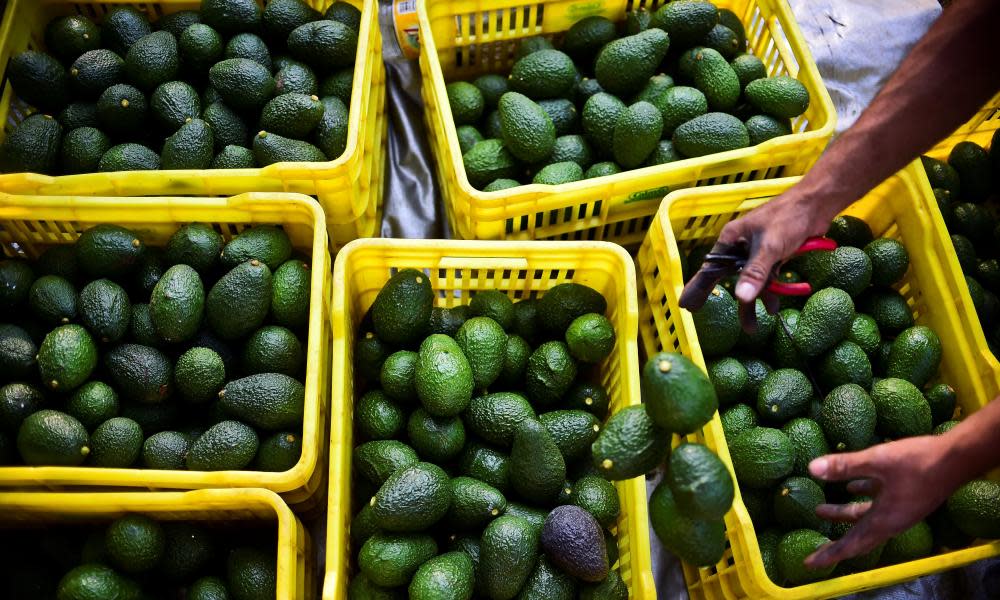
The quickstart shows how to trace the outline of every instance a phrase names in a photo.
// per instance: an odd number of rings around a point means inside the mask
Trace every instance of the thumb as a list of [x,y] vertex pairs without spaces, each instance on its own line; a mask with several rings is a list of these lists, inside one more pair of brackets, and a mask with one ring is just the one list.
[[825,481],[844,481],[867,478],[873,475],[871,471],[870,453],[865,451],[851,453],[837,454],[831,454],[819,457],[810,462],[809,471],[812,476]]

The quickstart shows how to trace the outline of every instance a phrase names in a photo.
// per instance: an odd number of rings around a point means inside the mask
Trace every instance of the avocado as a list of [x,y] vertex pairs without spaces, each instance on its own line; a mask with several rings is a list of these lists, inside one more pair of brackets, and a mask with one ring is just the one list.
[[222,102],[215,102],[206,106],[202,114],[202,118],[209,126],[213,134],[214,146],[218,151],[230,145],[245,147],[249,145],[249,135],[247,126],[240,116]]
[[503,365],[503,360],[506,352],[507,336],[502,327],[493,320],[487,317],[473,317],[465,322],[459,329],[455,335],[455,341],[467,358],[471,367],[474,386],[476,390],[484,390],[494,383],[499,376]]
[[[394,438],[402,431],[406,424],[406,414],[400,406],[388,398],[381,390],[370,390],[359,399],[355,407],[354,422],[358,431],[368,438],[374,440]],[[415,418],[421,417],[414,411]],[[411,440],[416,445],[417,440]]]
[[567,31],[563,39],[563,49],[578,62],[590,62],[599,51],[608,43],[614,40],[617,36],[615,25],[612,21],[602,16],[589,16],[575,22]]
[[78,128],[86,127],[97,128],[99,125],[96,103],[92,102],[73,102],[68,105],[61,111],[57,117],[58,122],[63,126],[64,130],[68,132]]
[[902,379],[887,377],[872,384],[871,397],[874,404],[877,418],[876,432],[883,436],[895,438],[929,434],[932,428],[932,419],[929,403],[912,383]]
[[91,452],[89,459],[91,464],[102,467],[111,468],[126,468],[132,466],[138,459],[142,451],[143,439],[143,432],[138,423],[131,419],[122,417],[114,417],[99,425],[92,433],[90,442]]
[[254,464],[254,469],[263,471],[282,472],[292,469],[299,461],[302,449],[302,437],[288,431],[275,433],[261,442]]
[[71,62],[83,53],[100,47],[101,41],[100,29],[90,19],[83,15],[70,15],[55,18],[46,25],[44,35],[46,49],[59,60],[65,62]]
[[231,145],[226,145],[213,159],[209,169],[245,169],[254,168],[256,163],[252,151],[243,147]]
[[[578,74],[575,66],[569,56],[562,52],[551,48],[545,48],[519,58],[513,65],[508,82],[511,90],[524,95],[534,100],[538,100],[567,97],[575,84]],[[501,96],[501,107],[504,102]]]
[[961,184],[961,195],[964,200],[976,203],[981,202],[992,193],[994,182],[994,173],[990,161],[990,157],[984,149],[974,142],[966,141],[959,142],[951,149],[948,159],[948,163],[958,174]]
[[705,47],[696,52],[693,58],[692,71],[692,78],[695,86],[704,93],[709,109],[715,111],[731,111],[735,108],[740,97],[741,88],[738,76],[729,63],[727,58],[714,49]]
[[101,30],[102,34],[102,43],[121,56],[125,55],[129,48],[138,40],[152,31],[149,23],[144,14],[132,6],[125,5],[112,7],[105,15]]
[[192,69],[202,74],[223,57],[223,38],[217,31],[208,25],[201,23],[195,23],[188,26],[178,37],[178,50],[184,70]]
[[884,337],[890,337],[900,332],[914,324],[913,317],[905,298],[898,291],[891,289],[872,289],[859,299],[858,307],[860,311],[873,317]]
[[683,514],[676,503],[669,485],[662,481],[654,490],[649,501],[650,522],[654,532],[666,548],[687,563],[697,566],[712,566],[722,559],[726,544],[724,525],[722,519],[706,520],[692,519]]
[[670,38],[662,29],[652,28],[636,34],[620,38],[605,45],[597,55],[594,69],[596,79],[607,92],[621,96],[629,96],[639,92],[646,83],[653,75],[666,54],[671,44]]
[[475,585],[475,578],[472,560],[466,553],[457,551],[443,554],[429,560],[419,567],[410,582],[408,589],[409,597],[415,600],[437,600],[471,598]]
[[826,236],[837,242],[839,246],[850,246],[858,248],[864,248],[874,239],[871,229],[865,221],[859,218],[849,215],[839,215],[832,220],[828,230]]
[[599,419],[604,419],[608,413],[610,401],[606,390],[599,384],[587,382],[580,382],[571,387],[563,399],[565,408],[582,410],[591,413]]
[[539,421],[532,419],[526,419],[518,426],[513,438],[509,468],[509,479],[514,490],[526,500],[541,504],[552,501],[560,491],[566,478],[566,463],[552,437]]
[[660,353],[650,358],[643,369],[641,379],[643,400],[650,417],[658,426],[672,433],[685,434],[691,433],[699,429],[709,421],[718,408],[718,400],[714,389],[707,375],[689,359],[678,353]]
[[140,597],[141,593],[137,584],[118,573],[113,569],[105,565],[94,563],[89,563],[74,567],[64,575],[58,584],[58,597],[67,599],[86,598],[135,598]]
[[840,385],[848,383],[856,383],[866,389],[871,388],[872,378],[872,370],[870,362],[864,350],[855,343],[848,340],[843,340],[822,356],[818,371],[818,376],[820,383],[824,389],[832,389]]
[[510,600],[516,596],[530,576],[538,555],[541,533],[520,516],[503,515],[492,521],[483,532],[480,545],[479,576],[482,589],[488,597],[498,600]]
[[71,391],[87,380],[97,363],[97,351],[93,340],[87,331],[78,324],[61,325],[48,333],[39,348],[37,356],[39,375],[44,385],[49,389],[65,393]]
[[635,168],[642,164],[656,147],[663,130],[663,118],[659,108],[648,102],[641,101],[635,103],[620,114],[614,128],[612,147],[615,161],[625,169]]
[[498,74],[486,74],[478,77],[472,81],[472,85],[477,88],[483,99],[484,109],[496,110],[500,97],[504,94],[509,91],[508,78]]
[[620,502],[617,491],[612,483],[601,477],[593,475],[589,475],[580,478],[573,484],[570,499],[571,503],[587,511],[605,528],[613,527],[620,516]]
[[528,361],[532,352],[530,345],[522,337],[515,335],[508,336],[500,375],[497,380],[499,385],[510,387],[518,387],[525,377]]
[[655,12],[652,25],[667,32],[672,42],[680,47],[688,47],[697,43],[705,37],[719,21],[719,12],[711,2],[696,1],[682,3],[677,6],[664,5]]
[[278,96],[289,93],[296,93],[308,96],[319,96],[319,85],[315,74],[308,65],[289,59],[288,63],[281,67],[275,74],[275,94]]
[[202,347],[193,347],[185,352],[178,358],[174,368],[174,377],[177,388],[185,400],[194,404],[205,403],[216,399],[225,382],[226,376],[225,365],[222,358],[213,349]]
[[456,131],[459,143],[461,153],[464,154],[470,150],[477,143],[484,139],[478,129],[471,125],[463,125],[458,127]]
[[26,50],[11,56],[7,71],[7,77],[16,95],[29,104],[37,107],[43,111],[57,112],[67,103],[68,89],[68,79],[64,67],[53,57],[45,53],[32,50]]
[[265,42],[258,36],[252,33],[243,32],[235,35],[230,38],[225,48],[224,56],[226,59],[235,58],[246,58],[257,62],[269,70],[272,70],[272,63],[269,49]]
[[101,224],[90,228],[83,232],[76,242],[76,253],[80,266],[91,276],[96,278],[103,277],[115,278],[129,273],[137,264],[144,251],[144,245],[133,232],[121,226],[109,224]]
[[94,172],[98,170],[101,157],[112,147],[109,138],[98,129],[91,127],[81,127],[70,131],[63,138],[60,154],[60,164],[64,174],[74,174]]
[[124,73],[130,82],[138,88],[147,91],[151,91],[159,85],[173,80],[179,71],[180,63],[176,39],[171,33],[163,31],[158,31],[147,34],[135,41],[130,47],[124,57]]
[[463,161],[468,179],[472,186],[480,189],[500,178],[511,178],[517,176],[518,170],[514,158],[501,139],[488,139],[478,143],[470,150],[463,155]]
[[467,82],[462,81],[450,83],[445,87],[454,122],[457,126],[474,124],[479,121],[482,116],[485,105],[485,100],[481,91],[474,85]]
[[936,424],[942,423],[951,419],[955,412],[956,404],[956,393],[954,389],[946,383],[938,383],[924,392],[924,395],[930,405],[932,414],[932,421]]
[[826,498],[822,488],[814,481],[806,476],[793,476],[783,481],[775,490],[773,502],[773,512],[778,523],[787,530],[806,528],[820,531],[828,525],[816,513],[816,507],[826,502]]
[[276,595],[277,579],[277,560],[274,550],[250,547],[238,547],[230,551],[226,561],[226,568],[228,588],[234,600],[262,600]]
[[261,20],[264,33],[272,40],[279,42],[285,41],[290,33],[297,27],[321,18],[319,13],[302,0],[275,0],[266,4],[261,14]]
[[728,357],[708,363],[708,376],[714,388],[720,405],[731,405],[740,401],[747,392],[749,384],[749,375],[745,367],[735,358]]
[[581,118],[582,127],[587,137],[595,149],[605,156],[613,156],[613,146],[614,134],[619,118],[628,110],[625,104],[615,96],[601,92],[590,97],[583,106]]
[[806,302],[793,335],[793,340],[800,351],[809,357],[817,356],[837,343],[847,334],[855,316],[854,304],[849,294],[837,288],[824,288],[811,296]]
[[731,507],[734,495],[733,481],[725,466],[714,453],[702,444],[694,443],[681,443],[671,454],[668,463],[668,471],[665,479],[670,487],[673,498],[679,510],[689,518],[704,520],[720,519]]
[[419,461],[417,454],[410,446],[396,440],[377,440],[364,443],[354,448],[352,463],[355,470],[375,485],[381,486],[389,476],[395,472],[415,464]]
[[484,482],[506,494],[509,487],[509,467],[510,460],[508,456],[492,448],[476,443],[471,443],[465,450],[460,458],[459,465],[461,473]]
[[376,523],[382,530],[396,532],[416,532],[428,528],[445,516],[451,503],[451,488],[446,474],[437,466],[423,461],[395,472],[388,477],[372,500],[372,506]]
[[111,147],[101,158],[98,164],[98,172],[156,170],[160,169],[160,156],[149,148],[140,144],[132,143],[125,143]]
[[[701,45],[707,48],[716,50],[721,55],[728,60],[732,60],[741,50],[745,48],[745,39],[741,42],[740,36],[734,31],[728,27],[720,23],[715,25],[705,36],[701,41]],[[741,89],[744,83],[740,81]]]
[[744,91],[747,101],[762,112],[778,118],[790,119],[798,116],[805,112],[809,105],[809,93],[803,84],[796,79],[785,75],[758,79],[748,83]]
[[323,79],[320,84],[318,95],[322,98],[331,97],[335,97],[342,101],[345,106],[349,106],[352,101],[352,95],[354,75],[354,68],[352,66],[337,71]]
[[257,433],[250,427],[238,421],[227,420],[212,425],[194,442],[186,458],[186,463],[189,470],[196,471],[215,471],[240,470],[249,466],[257,452],[259,444]]
[[186,123],[165,141],[161,155],[161,168],[166,170],[173,169],[204,169],[209,167],[213,157],[214,138],[211,129],[207,123],[200,119],[195,119]]
[[731,443],[735,436],[745,431],[758,425],[758,417],[756,411],[746,404],[740,404],[733,405],[721,413],[720,417],[725,436],[727,443]]
[[792,474],[804,476],[809,476],[808,466],[811,461],[819,457],[830,453],[830,449],[824,436],[824,431],[818,423],[811,418],[800,417],[787,422],[781,429],[791,442],[795,453],[795,462]]
[[131,312],[131,306],[128,295],[122,287],[107,279],[99,279],[93,281],[83,288],[79,295],[79,309],[82,322],[101,343],[117,342],[127,333]]
[[385,394],[396,400],[409,403],[417,399],[415,387],[415,369],[419,354],[409,351],[398,351],[389,356],[382,365],[380,377],[380,383]]
[[577,584],[575,579],[555,566],[546,556],[542,555],[538,559],[534,569],[517,597],[520,600],[535,598],[544,598],[554,600],[571,600],[576,598]]
[[201,326],[204,303],[204,289],[197,271],[188,265],[180,264],[169,268],[154,288],[149,304],[151,320],[159,336],[167,342],[180,342],[191,338]]
[[338,21],[318,20],[299,26],[290,33],[287,39],[288,48],[293,57],[320,71],[328,71],[348,67],[354,64],[358,42],[358,31]]
[[464,420],[471,431],[488,442],[508,447],[513,443],[515,433],[519,425],[526,420],[536,418],[535,413],[528,401],[520,394],[512,392],[500,392],[472,398],[464,415]]
[[670,450],[670,432],[657,426],[647,413],[646,406],[629,406],[618,411],[609,418],[592,446],[592,455],[593,463],[605,478],[613,480],[622,480],[644,475],[657,467],[666,457]]
[[750,487],[767,487],[781,480],[793,471],[795,462],[795,449],[787,435],[777,429],[762,427],[754,427],[737,435],[730,445],[730,453],[734,471],[739,482]]
[[547,165],[538,172],[532,180],[534,184],[557,185],[574,182],[583,179],[583,170],[578,163],[571,161],[565,161]]
[[220,61],[211,67],[209,74],[209,79],[213,88],[217,91],[227,105],[239,111],[252,111],[260,109],[271,97],[274,91],[274,81],[268,69],[255,61],[244,58],[234,58]]
[[525,387],[529,398],[538,406],[551,406],[557,403],[568,390],[576,378],[577,372],[577,366],[565,343],[556,341],[542,343],[529,357],[527,365]]
[[629,594],[629,590],[617,571],[611,570],[607,578],[596,584],[586,584],[581,587],[579,597],[582,600],[627,600]]
[[259,327],[269,313],[272,288],[272,279],[270,270],[267,265],[254,258],[234,267],[213,285],[205,299],[205,312],[208,324],[212,330],[224,339],[233,339],[244,336]]
[[104,355],[104,364],[118,390],[124,398],[140,403],[153,404],[163,402],[173,394],[173,368],[170,359],[160,351],[154,348],[135,344],[125,343],[114,348]]
[[244,345],[241,358],[244,373],[249,374],[272,372],[279,373],[294,377],[298,376],[302,373],[305,362],[302,346],[296,335],[285,327],[271,325],[260,328],[249,337]]
[[97,381],[90,381],[77,388],[66,404],[66,412],[77,419],[89,430],[117,415],[119,408],[119,401],[115,390],[103,382]]
[[214,535],[207,529],[201,526],[183,522],[168,522],[163,524],[163,530],[166,538],[163,557],[158,566],[158,571],[164,575],[169,581],[189,580],[208,567],[218,551],[215,542]]
[[449,483],[451,488],[452,496],[452,502],[447,517],[448,522],[458,529],[473,529],[481,527],[493,519],[505,512],[508,503],[500,491],[486,483],[470,477],[461,476],[451,479]]
[[304,409],[304,386],[292,377],[278,373],[261,373],[228,382],[219,394],[221,405],[226,412],[241,420],[261,429],[272,431],[291,428],[301,425]]
[[45,403],[45,399],[40,390],[29,384],[23,383],[10,383],[0,388],[0,429],[10,432],[16,432],[26,417],[41,409]]
[[[589,144],[586,139],[579,135],[562,135],[555,140],[552,154],[549,159],[553,164],[563,162],[573,162],[580,166],[581,170],[588,168],[593,161],[593,152]],[[582,171],[580,177],[582,179]]]
[[142,445],[142,462],[143,466],[150,469],[173,470],[182,470],[186,468],[185,459],[191,448],[192,440],[185,434],[173,431],[164,431],[149,436]]
[[41,321],[47,324],[56,324],[67,323],[77,316],[78,306],[78,297],[73,285],[63,278],[55,275],[44,275],[34,281],[30,286],[28,293],[28,303],[33,315]]
[[608,576],[609,566],[603,533],[600,525],[592,515],[578,506],[562,505],[552,510],[546,518],[541,535],[541,544],[546,556],[561,570],[585,582],[600,582]]
[[663,121],[663,135],[667,137],[672,136],[677,127],[686,122],[707,112],[708,106],[707,100],[704,94],[696,88],[684,86],[672,86],[659,95],[649,101],[660,110]]
[[185,264],[193,268],[201,274],[208,275],[217,263],[223,244],[222,236],[210,226],[204,223],[191,223],[182,226],[171,236],[167,243],[165,253],[166,260],[172,265]]
[[458,456],[465,445],[466,439],[464,424],[459,417],[436,417],[432,416],[422,409],[417,409],[411,413],[407,426],[407,433],[413,446],[423,458],[439,463],[447,463]]
[[814,268],[809,272],[814,286],[821,287],[835,287],[847,292],[851,297],[856,297],[872,283],[873,263],[868,253],[853,247],[839,247],[833,251],[817,253],[817,258]]
[[600,422],[591,414],[582,410],[557,410],[540,415],[539,420],[552,437],[561,454],[567,462],[583,457],[587,452],[596,438],[600,430]]
[[340,99],[333,97],[325,97],[320,100],[323,107],[323,115],[317,125],[313,135],[313,139],[317,147],[331,160],[338,158],[346,149],[349,130],[349,114],[347,106]]
[[370,537],[362,546],[358,556],[358,564],[362,574],[376,585],[387,587],[396,587],[406,585],[420,566],[437,555],[437,544],[431,536],[418,534],[396,534],[379,532]]
[[503,137],[506,146],[514,156],[526,162],[533,163],[544,161],[552,154],[555,142],[555,128],[550,117],[541,107],[525,95],[515,92],[508,92],[501,97],[498,106]]
[[940,364],[942,353],[940,338],[927,326],[917,325],[904,330],[893,340],[889,355],[885,375],[906,380],[921,389],[930,379],[936,375]]
[[9,133],[0,148],[0,172],[8,173],[31,172],[46,174],[55,174],[60,154],[59,149],[62,133],[62,127],[59,122],[49,115],[36,114],[30,116],[16,126]]
[[22,460],[28,465],[79,466],[91,452],[90,442],[86,430],[81,423],[71,416],[55,410],[42,409],[26,417],[19,427],[17,438],[17,448]]
[[929,556],[933,550],[933,536],[930,526],[924,521],[919,521],[908,529],[891,538],[886,542],[879,561],[881,565],[889,565],[916,560]]
[[881,344],[881,336],[879,330],[878,325],[872,317],[862,313],[857,313],[847,334],[846,340],[852,342],[861,348],[867,355],[871,356],[877,352]]
[[170,81],[160,85],[153,91],[149,101],[151,111],[154,119],[165,132],[172,134],[182,127],[185,123],[198,118],[201,113],[201,102],[197,91],[189,84],[179,81]]
[[957,489],[949,498],[946,505],[946,513],[958,528],[964,533],[973,538],[994,539],[1000,536],[1000,514],[998,510],[1000,495],[1000,484],[990,480],[980,479],[968,482]]
[[807,568],[803,563],[804,559],[814,552],[820,547],[829,542],[828,538],[816,531],[808,529],[798,529],[786,533],[780,540],[777,550],[776,562],[784,584],[790,586],[797,586],[826,578],[834,571],[834,565],[814,570]]
[[672,138],[674,146],[681,155],[687,157],[697,157],[746,147],[750,145],[749,135],[745,126],[738,118],[723,112],[709,112],[685,122],[675,129]]
[[354,351],[354,367],[356,372],[366,381],[374,383],[379,381],[382,366],[391,351],[373,332],[368,332],[356,340]]
[[439,334],[435,334],[426,338],[421,345],[415,372],[416,391],[425,409],[434,416],[454,416],[464,411],[468,406],[473,390],[473,383],[471,367],[458,345],[452,338]]
[[889,286],[894,284],[902,278],[909,266],[909,255],[904,246],[898,240],[883,238],[878,238],[864,246],[864,251],[871,261],[872,265],[872,285]]

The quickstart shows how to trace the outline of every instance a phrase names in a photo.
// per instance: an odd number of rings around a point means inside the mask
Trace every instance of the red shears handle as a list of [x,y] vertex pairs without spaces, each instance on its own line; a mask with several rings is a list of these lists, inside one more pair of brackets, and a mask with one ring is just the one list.
[[[807,282],[785,283],[771,279],[766,289],[771,293],[783,296],[809,296],[812,292],[812,286]],[[836,242],[832,239],[820,236],[815,236],[807,239],[795,252],[796,256],[812,251],[823,250],[830,251],[835,250],[838,246]]]

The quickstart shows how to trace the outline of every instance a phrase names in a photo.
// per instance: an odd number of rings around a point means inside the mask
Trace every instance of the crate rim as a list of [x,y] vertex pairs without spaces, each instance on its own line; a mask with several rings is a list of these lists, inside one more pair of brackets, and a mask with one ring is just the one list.
[[[334,263],[331,310],[334,333],[333,366],[331,373],[333,379],[331,414],[345,414],[347,401],[354,402],[353,395],[349,400],[344,389],[346,383],[338,366],[346,367],[345,347],[352,332],[343,330],[347,317],[346,294],[337,291],[344,290],[349,260],[354,253],[370,249],[384,249],[420,252],[431,250],[454,251],[463,260],[470,261],[494,258],[518,258],[518,248],[563,252],[568,249],[585,248],[602,251],[613,257],[622,267],[624,285],[621,293],[625,300],[626,323],[630,335],[618,337],[619,343],[624,343],[626,356],[633,356],[637,366],[622,374],[625,390],[625,402],[638,404],[639,389],[638,338],[638,293],[628,294],[629,284],[633,290],[638,290],[635,264],[628,252],[618,244],[602,241],[573,242],[561,241],[447,240],[418,240],[398,238],[368,238],[355,240],[343,246]],[[637,501],[631,518],[635,520],[643,537],[634,541],[632,569],[636,598],[656,599],[656,590],[651,564],[646,486],[644,477],[637,477],[619,483],[629,486]],[[330,526],[328,521],[326,564],[323,587],[323,598],[340,598],[339,589],[346,589],[348,582],[342,581],[343,563],[352,560],[344,551],[342,540],[333,540],[337,547],[331,548]],[[351,427],[349,423],[331,419],[330,474],[345,457],[349,466],[353,448],[344,446],[338,428]],[[349,502],[350,490],[336,487],[331,478],[328,505],[331,509],[346,496]],[[633,391],[634,397],[628,396],[628,390]],[[347,531],[337,533],[346,537]]]
[[[102,479],[119,480],[117,484],[129,487],[153,485],[168,489],[172,486],[191,486],[195,489],[219,487],[216,475],[225,476],[224,486],[248,490],[265,484],[280,493],[294,492],[306,486],[322,462],[324,429],[316,422],[322,415],[322,387],[320,380],[321,365],[315,364],[312,369],[307,368],[304,384],[307,400],[311,393],[317,400],[307,404],[303,424],[303,441],[307,438],[306,422],[310,422],[310,436],[316,443],[304,444],[300,459],[293,468],[283,472],[270,472],[243,470],[213,471],[198,471],[133,468],[105,468],[81,465],[76,467],[15,465],[0,467],[0,493],[9,486],[27,486],[56,485],[70,487],[101,485],[87,482],[91,474],[99,474]],[[330,261],[323,208],[317,202],[303,194],[271,192],[249,192],[229,197],[135,197],[129,198],[76,196],[28,196],[0,193],[0,220],[11,218],[38,218],[37,212],[49,209],[65,209],[68,203],[81,210],[114,207],[145,210],[167,207],[205,209],[217,208],[254,211],[254,207],[260,208],[282,206],[286,211],[290,206],[309,215],[312,227],[311,252],[309,338],[306,344],[306,355],[318,353],[322,340],[311,332],[322,331],[328,270]],[[19,204],[26,210],[24,215],[8,216]],[[23,483],[44,478],[51,483]],[[246,481],[239,483],[229,480],[235,478]],[[168,214],[164,221],[174,215]]]
[[[311,172],[337,170],[354,161],[361,144],[359,132],[362,94],[352,94],[349,109],[347,146],[342,154],[334,160],[315,162],[281,162],[266,166],[246,169],[186,169],[143,171],[115,171],[114,174],[138,174],[160,178],[189,177],[201,177],[204,171],[221,171],[232,177],[277,177],[286,176],[293,179],[305,177],[311,179]],[[370,19],[363,19],[358,34],[358,46],[353,68],[352,89],[363,89],[364,71],[363,64],[370,50],[372,25]],[[29,182],[48,185],[54,184],[56,180],[71,185],[95,174],[91,173],[68,175],[49,175],[27,172],[0,175],[0,180]],[[0,19],[0,40],[6,40],[15,24],[14,13],[20,4],[36,2],[40,0],[9,0],[6,9]],[[47,0],[47,4],[129,4],[128,0]],[[378,12],[377,0],[360,0],[362,4],[362,15],[371,10]],[[148,4],[190,4],[193,0],[151,0]],[[377,18],[374,27],[378,28]]]
[[[438,157],[438,160],[448,160],[457,178],[460,191],[484,209],[536,204],[541,197],[564,192],[584,191],[596,183],[615,186],[627,184],[631,187],[649,185],[655,188],[659,177],[693,169],[699,170],[711,164],[736,161],[756,155],[758,150],[763,151],[788,143],[779,137],[749,147],[698,157],[684,159],[665,164],[624,171],[617,174],[556,185],[528,184],[511,189],[488,192],[479,191],[471,185],[466,174],[457,135],[457,128],[445,93],[439,107],[442,114],[449,157]],[[806,44],[787,0],[775,0],[775,6],[782,19],[781,27],[791,29],[784,34],[793,51],[804,59],[798,66],[799,70],[807,70],[820,84],[820,97],[809,100],[819,102],[828,117],[826,122],[814,130],[793,134],[798,142],[831,137],[835,129],[837,113],[811,52]],[[447,84],[441,67],[426,4],[431,0],[415,0],[421,37],[421,63],[427,62],[434,85],[442,92]],[[424,48],[430,60],[424,61]]]

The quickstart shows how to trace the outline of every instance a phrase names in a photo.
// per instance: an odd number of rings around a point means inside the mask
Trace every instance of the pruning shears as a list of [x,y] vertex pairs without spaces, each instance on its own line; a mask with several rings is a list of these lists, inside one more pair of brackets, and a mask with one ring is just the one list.
[[[745,266],[749,259],[749,249],[746,244],[728,245],[716,244],[712,251],[705,256],[701,270],[711,279],[716,281],[730,275],[738,274]],[[767,292],[780,296],[809,296],[812,292],[812,286],[807,282],[781,282],[775,278],[777,267],[766,287]],[[837,243],[833,239],[816,236],[807,239],[796,251],[794,257],[811,251],[824,250],[831,251],[837,249]]]

